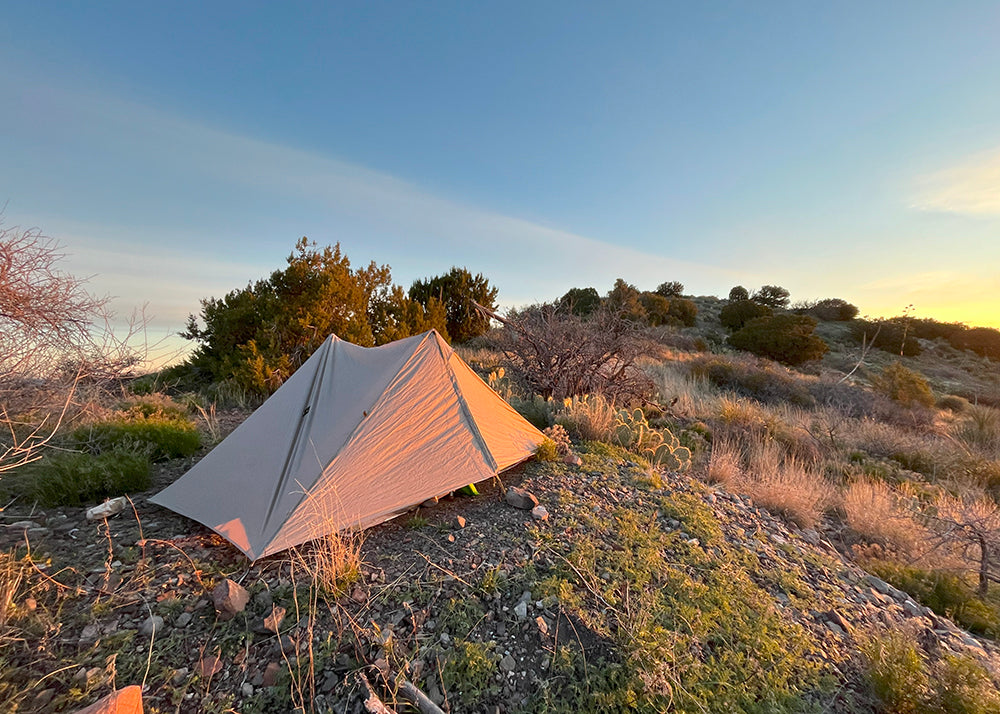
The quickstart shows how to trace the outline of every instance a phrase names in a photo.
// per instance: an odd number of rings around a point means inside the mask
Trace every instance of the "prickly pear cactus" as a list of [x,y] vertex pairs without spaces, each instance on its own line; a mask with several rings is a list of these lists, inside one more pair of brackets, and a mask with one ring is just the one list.
[[661,466],[672,471],[683,471],[690,467],[691,459],[691,451],[682,446],[676,436],[668,429],[655,429],[651,427],[640,408],[631,412],[624,410],[619,410],[614,427],[614,439],[618,444],[643,456],[654,466]]

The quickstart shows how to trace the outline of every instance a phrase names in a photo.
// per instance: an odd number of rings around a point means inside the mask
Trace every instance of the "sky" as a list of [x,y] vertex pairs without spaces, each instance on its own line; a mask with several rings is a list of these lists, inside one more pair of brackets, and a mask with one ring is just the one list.
[[112,295],[121,314],[145,305],[151,338],[178,332],[203,297],[217,297],[281,268],[299,237],[341,246],[354,265],[389,264],[399,285],[462,265],[491,279],[505,307],[554,299],[573,286],[608,291],[619,276],[645,290],[676,279],[693,295],[726,295],[732,286],[782,285],[795,301],[839,296],[871,316],[900,314],[910,304],[916,316],[1000,327],[1000,3],[992,2],[512,2],[6,2],[0,29],[0,203],[4,227],[38,227],[64,247],[64,270],[89,278],[92,291]]

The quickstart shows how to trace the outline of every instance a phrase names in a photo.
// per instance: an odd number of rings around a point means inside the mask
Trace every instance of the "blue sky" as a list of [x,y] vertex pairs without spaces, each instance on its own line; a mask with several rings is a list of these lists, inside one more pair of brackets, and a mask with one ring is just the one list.
[[631,2],[99,3],[6,3],[0,34],[0,156],[0,193],[6,225],[36,225],[65,245],[68,270],[92,277],[94,289],[116,295],[122,312],[147,302],[154,332],[177,331],[202,297],[217,296],[280,267],[298,237],[340,243],[354,263],[389,263],[399,284],[464,265],[491,278],[506,305],[553,299],[573,285],[607,290],[618,276],[649,290],[665,280],[681,280],[692,294],[726,294],[733,285],[783,284],[796,300],[840,296],[870,314],[896,314],[912,302],[917,315],[1000,326],[1000,3]]

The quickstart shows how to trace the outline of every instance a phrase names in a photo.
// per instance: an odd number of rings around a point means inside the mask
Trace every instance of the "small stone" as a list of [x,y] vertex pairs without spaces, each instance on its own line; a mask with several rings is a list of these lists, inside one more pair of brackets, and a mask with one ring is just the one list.
[[263,624],[265,629],[270,632],[277,633],[283,619],[284,619],[287,609],[273,604],[271,613],[265,618]]
[[160,632],[163,628],[164,622],[163,617],[156,615],[148,616],[140,628],[140,632],[142,635],[155,637],[156,633]]
[[84,627],[79,639],[79,644],[81,645],[94,644],[99,638],[101,633],[100,626],[95,623],[90,623]]
[[223,668],[223,664],[221,658],[215,655],[210,655],[200,659],[197,666],[197,671],[201,678],[207,679],[220,672]]
[[229,578],[222,580],[213,590],[212,597],[220,621],[228,620],[244,610],[249,600],[249,595],[245,588]]
[[193,614],[189,612],[183,612],[176,618],[175,623],[175,627],[185,627],[191,622],[193,618]]
[[186,667],[175,669],[171,677],[171,682],[176,686],[180,685],[185,681],[189,673],[189,669]]
[[439,501],[439,498],[435,496],[422,502],[421,507],[426,508],[430,508],[437,505]]
[[522,620],[526,619],[527,615],[527,603],[522,601],[515,606],[513,610],[515,616],[518,620]]
[[37,711],[45,711],[54,697],[56,692],[55,689],[49,688],[38,693],[32,701],[32,708]]
[[538,616],[535,620],[536,625],[541,635],[547,635],[549,631],[548,623],[546,621],[542,616]]
[[367,593],[363,588],[359,587],[355,587],[351,594],[351,600],[359,604],[363,604],[367,601],[368,597]]
[[563,457],[563,463],[570,465],[577,466],[581,466],[583,463],[582,458],[578,455],[572,452],[570,452]]
[[281,669],[281,665],[276,662],[269,662],[265,669],[262,680],[262,686],[267,687],[271,687],[275,685],[277,677]]
[[516,663],[512,656],[508,654],[503,657],[500,662],[500,667],[503,671],[507,672],[511,672],[516,668]]
[[248,682],[241,685],[241,692],[244,697],[253,697],[254,689],[253,685]]
[[846,633],[839,625],[831,621],[826,621],[825,624],[828,629],[835,634],[841,636],[845,635]]
[[924,615],[923,609],[911,600],[907,599],[902,604],[905,613],[910,617],[920,617]]
[[547,520],[549,518],[549,514],[545,506],[540,505],[533,508],[531,512],[532,517],[536,520],[543,521]]
[[846,633],[850,631],[850,625],[840,612],[832,610],[827,613],[827,619],[835,624]]
[[531,510],[538,505],[538,498],[526,490],[516,487],[509,487],[506,493],[505,498],[506,502],[513,507],[524,510]]
[[455,529],[461,529],[465,528],[466,524],[466,519],[460,515],[456,515],[452,522],[452,527]]
[[21,530],[26,530],[30,529],[39,528],[40,526],[39,524],[33,521],[29,520],[24,520],[9,524],[7,527],[12,530],[18,529]]

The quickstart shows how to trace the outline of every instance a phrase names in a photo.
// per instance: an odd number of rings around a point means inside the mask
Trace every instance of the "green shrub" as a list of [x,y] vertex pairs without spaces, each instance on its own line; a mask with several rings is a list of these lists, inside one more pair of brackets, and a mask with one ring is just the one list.
[[4,481],[5,490],[21,494],[23,499],[29,502],[36,501],[45,506],[78,506],[149,488],[151,467],[149,459],[145,454],[126,451],[111,451],[97,455],[68,452],[50,454],[43,459],[19,471]]
[[534,455],[538,461],[549,462],[558,460],[559,456],[557,445],[552,439],[546,437],[538,446],[535,450]]
[[962,656],[946,654],[933,670],[933,684],[935,692],[935,709],[946,714],[988,714],[1000,711],[1000,695],[985,668],[971,656]]
[[732,331],[737,331],[741,329],[751,320],[772,315],[773,312],[771,308],[746,299],[729,303],[720,310],[719,318],[722,325]]
[[893,714],[920,714],[927,711],[925,704],[929,691],[929,678],[914,641],[904,633],[896,631],[888,631],[862,644],[861,651],[867,661],[872,688],[884,711]]
[[71,435],[71,442],[77,448],[96,454],[123,449],[145,451],[154,461],[193,455],[201,446],[201,437],[194,423],[189,419],[185,410],[167,397],[146,397],[122,405],[111,418],[78,427]]
[[734,347],[790,365],[795,365],[822,357],[829,349],[826,343],[813,333],[817,322],[813,318],[806,316],[784,314],[767,317],[761,317],[751,320],[741,329],[730,336],[729,343]]
[[496,644],[473,642],[461,640],[455,642],[452,652],[445,661],[441,673],[442,681],[446,690],[465,707],[475,706],[481,699],[496,692],[495,675],[498,670],[497,664],[499,659],[494,650]]
[[750,296],[746,288],[738,285],[731,289],[728,295],[728,300],[731,302],[737,302],[749,300]]
[[853,319],[857,316],[859,310],[856,306],[838,298],[827,298],[819,301],[807,308],[806,312],[820,320],[827,321],[849,321]]
[[934,396],[926,380],[922,375],[905,367],[900,362],[895,362],[884,369],[882,373],[872,378],[872,386],[876,391],[905,406],[921,405],[927,407],[933,406],[935,401]]
[[191,456],[201,447],[201,437],[194,424],[173,420],[145,419],[136,421],[110,421],[98,422],[80,427],[73,432],[71,439],[76,447],[84,449],[92,454],[101,454],[123,449],[141,450],[146,451],[151,459],[156,460]]
[[599,294],[596,289],[592,287],[586,288],[572,288],[557,301],[559,308],[572,314],[584,317],[589,315],[599,308],[601,304],[601,299]]

